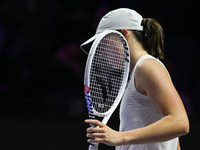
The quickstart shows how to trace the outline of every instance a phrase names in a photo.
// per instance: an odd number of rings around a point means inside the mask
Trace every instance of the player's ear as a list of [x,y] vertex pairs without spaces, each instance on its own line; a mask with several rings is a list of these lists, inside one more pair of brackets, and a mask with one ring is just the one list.
[[127,29],[122,29],[121,32],[126,39],[128,35],[128,33]]

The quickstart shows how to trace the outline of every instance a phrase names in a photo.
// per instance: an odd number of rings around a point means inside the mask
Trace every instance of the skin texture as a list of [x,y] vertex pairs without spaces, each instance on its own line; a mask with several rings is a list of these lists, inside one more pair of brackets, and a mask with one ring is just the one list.
[[[148,126],[141,128],[129,131],[123,132],[119,132],[112,129],[106,125],[97,120],[88,119],[84,121],[89,124],[94,124],[98,127],[91,127],[87,129],[87,138],[98,137],[92,140],[88,138],[88,142],[97,142],[106,144],[112,146],[135,144],[145,144],[150,143],[161,142],[165,141],[187,134],[189,131],[189,123],[187,115],[181,99],[169,77],[167,70],[158,62],[152,59],[146,59],[137,66],[135,73],[135,80],[136,88],[140,93],[149,97],[164,117],[160,120]],[[130,70],[131,72],[135,64],[139,58],[147,54],[146,50],[144,50],[140,43],[138,43],[131,31],[124,29],[121,32],[126,38],[130,48],[130,55],[131,59]],[[180,149],[179,143],[177,149]]]

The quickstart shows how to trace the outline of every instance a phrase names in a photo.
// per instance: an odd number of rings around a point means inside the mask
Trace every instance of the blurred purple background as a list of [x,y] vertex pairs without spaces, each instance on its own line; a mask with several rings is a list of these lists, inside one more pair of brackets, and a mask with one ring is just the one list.
[[[170,73],[174,84],[182,98],[191,122],[191,132],[186,136],[180,138],[183,150],[192,149],[191,147],[197,145],[198,139],[195,135],[200,132],[198,128],[200,124],[200,61],[199,57],[200,53],[199,37],[200,31],[200,22],[198,17],[200,13],[199,6],[200,2],[196,0],[164,0],[160,1],[152,0],[97,0],[93,1],[81,0],[10,0],[0,0],[0,118],[0,149],[4,150],[17,149],[49,149],[87,149],[85,130],[87,126],[83,123],[87,115],[83,91],[83,80],[85,63],[87,56],[78,46],[93,35],[101,17],[109,11],[121,7],[126,7],[134,9],[140,13],[143,17],[151,17],[157,19],[163,27],[165,34],[165,60],[163,61]],[[118,130],[118,109],[110,121],[110,126]],[[106,149],[115,149],[112,147],[106,147]],[[74,143],[78,143],[79,148]]]

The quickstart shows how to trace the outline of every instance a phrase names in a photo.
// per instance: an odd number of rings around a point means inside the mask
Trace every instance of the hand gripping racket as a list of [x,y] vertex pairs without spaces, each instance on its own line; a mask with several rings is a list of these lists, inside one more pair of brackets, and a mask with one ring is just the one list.
[[[105,125],[107,123],[110,117],[120,102],[124,92],[127,83],[129,72],[129,64],[130,60],[129,47],[127,42],[123,35],[120,32],[112,30],[107,30],[102,33],[96,38],[91,47],[89,53],[86,64],[84,78],[84,88],[85,98],[88,110],[89,118],[93,119],[97,116],[100,117],[104,117],[102,121]],[[89,150],[98,150],[98,144],[93,144],[89,146]]]

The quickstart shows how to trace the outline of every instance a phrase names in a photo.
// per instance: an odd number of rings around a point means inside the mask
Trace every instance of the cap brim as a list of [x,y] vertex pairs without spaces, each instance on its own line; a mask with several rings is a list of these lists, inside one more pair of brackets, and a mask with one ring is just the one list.
[[88,51],[83,48],[83,46],[84,46],[94,41],[100,34],[95,34],[95,35],[82,44],[81,43],[80,48],[87,54],[89,53],[89,49]]

